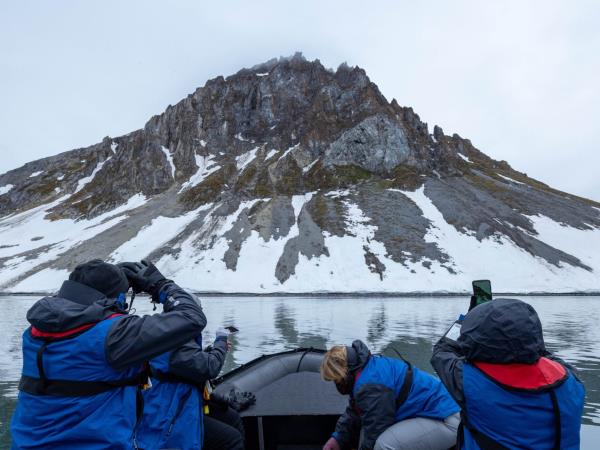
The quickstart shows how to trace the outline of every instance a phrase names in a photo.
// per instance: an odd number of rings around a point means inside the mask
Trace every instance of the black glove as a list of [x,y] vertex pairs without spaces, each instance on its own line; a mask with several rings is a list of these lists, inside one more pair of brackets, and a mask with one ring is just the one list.
[[231,408],[239,412],[243,411],[256,403],[256,398],[254,394],[250,392],[239,392],[232,389],[229,395],[229,404]]
[[157,297],[161,287],[168,281],[152,263],[146,260],[139,262],[126,262],[118,264],[118,265],[124,272],[131,286],[136,293],[143,292],[150,294],[153,298]]

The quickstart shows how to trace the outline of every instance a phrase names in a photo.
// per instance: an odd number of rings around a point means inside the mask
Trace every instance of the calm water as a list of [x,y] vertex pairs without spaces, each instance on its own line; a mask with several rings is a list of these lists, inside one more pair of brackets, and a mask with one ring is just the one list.
[[[468,298],[343,298],[209,297],[202,300],[203,307],[209,320],[204,336],[206,341],[212,341],[216,328],[225,325],[234,325],[241,330],[234,337],[234,349],[228,356],[224,370],[227,371],[260,355],[303,346],[322,348],[338,343],[347,344],[357,338],[362,339],[376,352],[384,352],[393,346],[420,368],[432,371],[429,361],[432,345],[447,328],[454,318],[468,306]],[[583,421],[585,426],[583,448],[599,448],[600,438],[600,297],[528,297],[523,299],[536,307],[544,326],[547,347],[576,366],[586,386],[587,398]],[[21,333],[27,326],[25,318],[26,310],[38,299],[31,297],[0,297],[3,312],[0,316],[0,448],[9,447],[8,425],[16,400],[16,389],[21,367]],[[152,308],[147,299],[138,297],[135,305],[138,314],[152,314]]]

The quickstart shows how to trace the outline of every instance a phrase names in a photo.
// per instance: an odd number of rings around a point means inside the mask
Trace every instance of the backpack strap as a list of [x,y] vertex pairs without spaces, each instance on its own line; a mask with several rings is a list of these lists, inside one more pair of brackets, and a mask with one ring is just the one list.
[[205,386],[205,381],[200,382],[182,377],[169,372],[155,371],[151,369],[150,376],[155,379],[162,382],[177,383],[181,383],[191,385],[203,391]]
[[74,397],[93,395],[99,394],[113,389],[131,386],[141,386],[147,381],[147,373],[142,370],[133,377],[126,379],[110,381],[88,381],[66,380],[55,380],[47,378],[43,365],[43,353],[52,341],[45,340],[36,353],[36,361],[39,374],[39,378],[22,374],[18,388],[19,390],[33,395],[44,395]]
[[404,379],[403,384],[396,399],[396,411],[405,403],[408,398],[413,382],[413,368],[411,363],[405,360],[404,361],[407,365],[407,370]]
[[407,370],[404,379],[403,384],[396,399],[396,411],[405,403],[408,398],[413,382],[414,375],[413,371],[413,367],[411,363],[403,357],[401,353],[393,347],[391,348],[399,357],[403,362],[407,364]]
[[[109,391],[113,389],[131,386],[140,387],[147,384],[148,374],[147,370],[142,370],[134,376],[126,379],[117,380],[101,381],[56,380],[47,378],[44,367],[43,360],[44,352],[51,343],[77,337],[97,324],[97,322],[83,325],[74,329],[58,333],[48,333],[42,332],[32,327],[30,331],[32,336],[37,339],[44,339],[36,354],[36,362],[39,378],[22,374],[19,384],[18,389],[32,395],[42,395],[74,397],[94,395]],[[123,314],[112,314],[103,320],[107,320]]]
[[51,380],[32,377],[23,374],[19,383],[18,389],[29,394],[36,395],[42,395],[74,397],[94,395],[106,392],[113,389],[131,386],[139,387],[145,378],[142,371],[134,377],[126,379],[110,381],[85,381],[63,380]]
[[561,420],[560,409],[556,395],[555,390],[550,390],[550,395],[552,403],[554,415],[555,435],[555,440],[553,450],[560,450],[562,437],[561,434]]

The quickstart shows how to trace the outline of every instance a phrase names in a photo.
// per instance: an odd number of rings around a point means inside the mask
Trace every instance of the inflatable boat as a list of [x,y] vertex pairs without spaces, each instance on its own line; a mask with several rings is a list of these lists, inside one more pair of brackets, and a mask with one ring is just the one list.
[[319,369],[325,351],[311,348],[303,348],[260,357],[224,375],[216,381],[215,391],[222,394],[228,394],[232,388],[238,391],[250,391],[256,395],[256,404],[241,413],[246,431],[247,450],[305,450],[320,449],[331,435],[338,417],[345,409],[348,399],[338,393],[333,383],[324,382],[320,377]]
[[[260,357],[235,369],[216,380],[215,391],[226,395],[233,389],[240,391],[252,391],[256,396],[256,404],[241,413],[245,426],[248,450],[320,450],[334,429],[336,421],[347,405],[347,397],[339,395],[333,383],[327,383],[321,380],[319,372],[320,365],[325,351],[311,348],[303,348]],[[581,450],[600,449],[600,426],[583,425],[581,435]]]

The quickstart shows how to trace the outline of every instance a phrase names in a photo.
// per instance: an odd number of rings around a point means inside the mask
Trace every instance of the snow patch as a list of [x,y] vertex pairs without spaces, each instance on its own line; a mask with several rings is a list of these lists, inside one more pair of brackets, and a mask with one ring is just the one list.
[[201,285],[200,289],[212,291],[247,292],[264,292],[285,290],[275,276],[275,269],[288,240],[299,236],[297,219],[303,207],[312,197],[312,192],[304,195],[292,196],[291,201],[296,219],[287,236],[265,242],[256,230],[252,230],[249,237],[242,243],[235,271],[228,269],[223,259],[231,243],[223,235],[230,230],[244,209],[250,208],[260,200],[242,202],[236,212],[225,217],[209,214],[204,218],[202,227],[182,243],[178,248],[178,257],[166,255],[156,264],[166,276],[177,275],[177,282],[184,286],[197,286]]
[[498,173],[495,175],[497,175],[502,178],[512,183],[518,184],[521,185],[525,185],[525,183],[515,180],[511,178]]
[[[508,291],[542,292],[549,291],[574,291],[597,290],[600,286],[597,276],[583,269],[567,265],[559,268],[538,257],[533,256],[519,247],[505,235],[497,233],[489,238],[479,241],[474,237],[460,232],[445,221],[441,213],[424,193],[424,186],[413,192],[402,192],[421,209],[425,218],[430,221],[431,225],[425,237],[426,242],[436,243],[437,247],[452,258],[450,264],[458,274],[453,275],[445,269],[436,270],[431,286],[438,286],[447,291],[457,292],[462,290],[474,279],[492,279],[499,290]],[[587,240],[587,248],[600,248],[600,233],[596,232],[594,238],[590,232],[584,235],[594,241]],[[536,237],[552,246],[552,242],[546,235],[541,234]],[[553,224],[551,234],[557,235],[556,223]],[[598,258],[592,251],[588,250],[589,257]],[[420,289],[429,290],[424,288],[429,284],[423,283]],[[582,255],[576,255],[585,263]],[[595,268],[600,271],[600,265],[596,264]],[[569,247],[562,249],[569,253]],[[578,229],[577,233],[587,233]],[[560,239],[566,238],[564,234]],[[593,242],[598,242],[594,247]]]
[[183,183],[181,188],[178,193],[180,193],[187,189],[195,186],[199,184],[211,174],[217,171],[222,167],[214,163],[214,155],[202,156],[195,154],[195,158],[198,169],[197,171],[187,182]]
[[533,216],[526,216],[533,224],[534,228],[538,234],[535,237],[549,245],[571,255],[576,257],[584,264],[592,268],[596,274],[598,281],[595,286],[600,289],[600,279],[597,274],[600,274],[600,233],[600,229],[594,227],[590,230],[582,230],[559,223],[544,215],[535,215]]
[[472,163],[472,161],[466,156],[460,153],[457,153],[458,156],[468,163]]
[[116,151],[119,144],[113,141],[111,144],[111,151],[114,153],[112,154],[116,154]]
[[[221,284],[221,290],[226,291],[230,289],[235,290],[234,286],[228,286],[232,279],[237,280],[233,282],[240,288],[251,279],[245,279],[242,273],[235,272],[227,269],[223,257],[229,246],[227,239],[223,236],[233,225],[243,210],[252,207],[259,199],[241,202],[236,212],[226,216],[214,216],[211,211],[206,215],[201,226],[185,240],[174,247],[179,252],[176,257],[169,255],[163,256],[156,264],[166,277],[177,274],[177,279],[180,284],[186,286],[196,286],[201,283],[211,287],[217,284]],[[253,264],[255,272],[258,266],[254,259]],[[203,279],[210,277],[210,281]],[[199,282],[200,277],[203,281]]]
[[280,151],[273,149],[269,151],[265,158],[265,161],[270,159],[271,158]]
[[319,159],[316,159],[307,166],[303,168],[303,173],[305,174],[310,171],[311,168],[317,163]]
[[374,253],[380,259],[385,258],[385,250],[382,245],[374,240],[374,235],[377,228],[370,223],[371,221],[356,204],[349,201],[342,201],[346,209],[345,216],[346,230],[350,233],[342,237],[324,234],[325,245],[328,250],[329,256],[323,255],[311,258],[301,255],[294,274],[284,283],[285,289],[294,292],[299,292],[302,288],[303,280],[309,279],[314,290],[327,291],[341,290],[346,292],[355,291],[382,290],[379,274],[373,273],[365,263],[365,248]]
[[164,153],[168,163],[169,163],[171,169],[171,173],[173,180],[175,177],[176,167],[175,167],[173,159],[171,153],[169,149],[163,146],[161,146],[161,148]]
[[255,143],[254,142],[256,141],[248,139],[247,139],[243,137],[241,133],[237,133],[234,137],[238,140],[245,142]]
[[297,220],[301,211],[301,210],[306,203],[310,201],[314,193],[310,192],[303,195],[294,195],[292,198],[292,207],[293,207],[296,219],[297,222]]
[[152,220],[150,224],[140,230],[135,237],[122,245],[111,254],[110,258],[113,262],[128,261],[132,260],[135,261],[140,260],[146,257],[151,253],[175,237],[185,229],[192,221],[196,219],[199,213],[212,207],[212,204],[207,204],[178,217],[168,217],[160,216]]
[[279,161],[284,158],[290,153],[294,150],[299,147],[300,143],[297,144],[293,146],[288,148],[284,153],[284,154],[279,157],[278,161]]
[[[123,213],[129,210],[137,208],[146,202],[146,198],[141,194],[136,194],[123,205],[92,219],[82,220],[63,219],[54,221],[46,219],[47,212],[69,198],[64,196],[51,203],[14,215],[0,219],[0,241],[8,247],[0,249],[0,258],[5,260],[0,272],[0,286],[6,287],[16,279],[39,266],[51,262],[67,251],[92,238],[102,232],[118,224],[128,216]],[[12,286],[11,291],[26,290],[19,284],[19,288]],[[22,254],[26,252],[32,252],[26,256]],[[53,287],[59,288],[60,284]]]
[[206,141],[201,139],[200,142],[200,144],[202,147],[206,147],[207,143]]
[[14,188],[14,185],[10,184],[7,184],[7,185],[0,187],[0,195],[3,195],[7,193]]
[[339,198],[348,196],[350,194],[350,190],[346,189],[340,189],[338,190],[333,190],[326,193],[325,196],[327,196],[331,198]]
[[269,72],[264,72],[266,73],[256,73],[255,75],[258,77],[264,77],[269,75]]
[[260,147],[256,147],[251,150],[241,155],[236,157],[236,166],[238,170],[239,171],[243,171],[247,165],[248,165],[256,158],[256,154]]
[[58,178],[57,176],[57,181],[62,181],[65,177],[64,173],[62,176],[61,174]]
[[38,176],[44,172],[42,171],[37,171],[33,173],[28,177],[30,178],[34,178]]
[[65,269],[60,270],[51,268],[46,268],[21,281],[11,289],[14,292],[43,293],[56,291],[66,279],[68,279],[70,272]]
[[74,194],[80,191],[88,184],[93,180],[95,176],[112,157],[110,157],[105,160],[100,162],[99,162],[90,175],[79,180],[78,183],[76,190],[75,189]]

